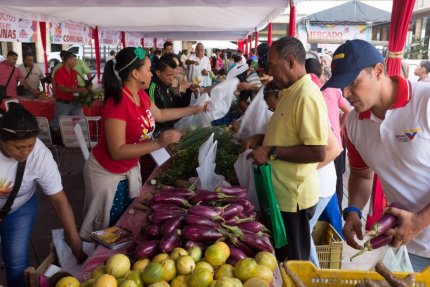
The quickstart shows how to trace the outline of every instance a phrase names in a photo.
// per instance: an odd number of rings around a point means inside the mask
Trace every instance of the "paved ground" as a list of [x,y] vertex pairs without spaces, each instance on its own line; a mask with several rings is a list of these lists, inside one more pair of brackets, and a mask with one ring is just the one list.
[[[62,159],[60,168],[62,175],[64,189],[68,197],[74,211],[77,224],[79,225],[82,220],[82,210],[85,190],[84,187],[82,170],[84,162],[83,157],[79,149],[69,149],[65,151]],[[37,218],[29,244],[30,250],[30,265],[36,267],[46,258],[49,253],[49,246],[52,241],[51,230],[61,228],[60,224],[56,217],[55,212],[52,207],[47,198],[40,193],[40,205]],[[369,270],[372,263],[381,256],[375,252],[370,252],[358,258],[353,263],[349,263],[349,259],[356,251],[344,244],[343,255],[343,269],[356,269]],[[0,284],[5,285],[5,276],[3,267],[0,271]],[[344,182],[345,184],[348,176],[348,169],[344,176]],[[346,206],[347,200],[345,195],[343,205]],[[344,187],[345,194],[347,194],[346,188]]]

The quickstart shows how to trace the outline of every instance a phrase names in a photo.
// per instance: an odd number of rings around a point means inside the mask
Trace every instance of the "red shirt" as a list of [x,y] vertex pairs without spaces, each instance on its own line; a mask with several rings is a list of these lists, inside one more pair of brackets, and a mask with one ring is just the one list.
[[58,86],[61,85],[67,88],[77,88],[78,86],[78,80],[77,78],[78,76],[77,72],[73,69],[69,69],[71,70],[69,72],[63,64],[55,73],[54,76],[55,86],[54,90],[56,97],[64,100],[71,101],[75,99],[73,93],[64,93],[60,92]]
[[[10,97],[17,97],[17,91],[16,87],[18,82],[19,81],[23,79],[23,77],[19,69],[19,68],[16,67],[14,73],[11,78],[6,90],[6,95]],[[5,86],[12,72],[13,68],[13,66],[8,65],[6,61],[6,60],[2,62],[0,62],[0,85]]]
[[[104,106],[102,118],[103,122],[107,119],[117,119],[126,122],[126,127],[125,140],[126,144],[136,144],[150,141],[152,138],[152,134],[155,128],[155,121],[150,110],[151,102],[148,95],[143,90],[139,91],[141,106],[139,108],[123,90],[127,90],[124,86],[119,104],[116,105],[112,97],[107,100]],[[108,150],[104,128],[103,127],[98,144],[94,148],[92,153],[101,166],[110,172],[115,173],[123,173],[128,171],[137,165],[139,158],[123,160],[113,160],[110,155]]]

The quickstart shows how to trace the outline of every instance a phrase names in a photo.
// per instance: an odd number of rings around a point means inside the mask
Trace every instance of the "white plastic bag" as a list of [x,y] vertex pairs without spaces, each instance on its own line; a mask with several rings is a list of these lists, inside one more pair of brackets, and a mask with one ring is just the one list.
[[407,249],[405,245],[402,245],[401,247],[397,249],[390,247],[387,250],[384,256],[381,261],[387,268],[388,269],[393,272],[406,272],[410,273],[414,272],[409,256]]
[[233,78],[234,79],[227,80],[213,87],[210,93],[211,102],[209,105],[206,113],[209,119],[212,121],[219,119],[225,116],[230,110],[233,99],[234,93],[237,89],[239,83],[239,79]]
[[259,203],[255,187],[254,180],[254,176],[253,159],[246,159],[247,155],[253,151],[250,149],[248,149],[241,154],[240,154],[238,158],[234,164],[235,171],[240,185],[248,188],[247,196],[249,201],[253,204],[256,211],[260,211]]
[[240,126],[235,136],[240,139],[244,139],[256,134],[264,134],[273,112],[269,111],[266,103],[264,100],[264,96],[263,92],[265,87],[262,87],[252,101],[246,110],[244,114],[240,119]]
[[[183,118],[174,124],[174,128],[180,130],[180,131],[185,133],[189,130],[193,130],[195,128],[203,126],[210,126],[211,124],[211,120],[208,115],[207,113],[199,113],[201,114],[191,115]],[[193,101],[192,106],[202,106],[209,102],[209,106],[211,101],[211,100],[208,94],[204,92],[204,94],[198,96],[198,98]]]
[[214,142],[214,133],[202,145],[199,150],[198,163],[199,161],[199,167],[196,168],[198,176],[198,188],[206,190],[214,190],[216,187],[224,185],[224,177],[220,175],[215,174],[215,170],[216,164],[215,162],[217,149],[217,141]]

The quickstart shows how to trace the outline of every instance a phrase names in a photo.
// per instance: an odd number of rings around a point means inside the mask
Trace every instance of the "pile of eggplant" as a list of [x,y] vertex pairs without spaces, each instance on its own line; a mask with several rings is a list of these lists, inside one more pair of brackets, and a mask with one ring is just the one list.
[[135,259],[149,258],[161,253],[169,253],[174,247],[182,247],[187,249],[193,246],[198,246],[203,249],[219,240],[225,241],[229,246],[231,251],[230,262],[234,264],[241,259],[247,257],[253,257],[260,251],[274,252],[269,236],[269,232],[265,226],[257,221],[257,215],[252,204],[247,199],[247,189],[242,187],[220,187],[214,191],[198,190],[193,191],[178,188],[164,189],[157,193],[145,204],[148,209],[148,224],[142,228],[140,234],[133,244],[129,247],[128,252],[134,255]]

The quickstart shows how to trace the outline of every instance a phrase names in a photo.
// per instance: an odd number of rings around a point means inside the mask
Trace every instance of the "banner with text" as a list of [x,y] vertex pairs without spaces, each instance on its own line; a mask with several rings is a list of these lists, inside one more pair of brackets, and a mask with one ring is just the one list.
[[162,38],[156,38],[157,43],[156,41],[157,47],[155,47],[160,49],[164,47],[163,46],[166,41],[166,39]]
[[314,24],[313,23],[306,25],[299,25],[298,32],[298,38],[304,42],[307,42],[308,37],[314,40],[339,40],[344,41],[352,39],[360,39],[370,41],[372,34],[372,30],[370,26],[366,25],[345,25],[323,24]]
[[15,17],[15,16],[0,12],[0,41],[13,42],[28,42],[33,43],[37,41],[37,21],[26,20],[21,18]]
[[91,38],[92,29],[89,27],[82,24],[76,23],[64,22],[66,23],[50,23],[50,37],[51,43],[56,44],[76,44],[91,45]]
[[154,38],[144,38],[144,47],[147,48],[153,48],[154,46]]
[[99,33],[99,41],[100,45],[119,46],[121,45],[121,39],[120,41],[121,35],[120,37],[121,32],[113,31],[106,31],[100,30]]
[[130,46],[133,47],[141,46],[141,38],[145,37],[144,36],[142,33],[132,32],[125,32],[125,43],[126,47]]

